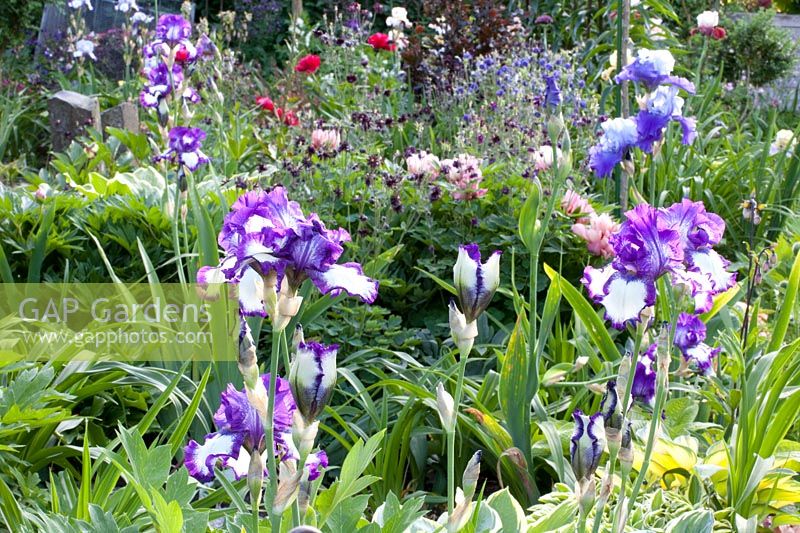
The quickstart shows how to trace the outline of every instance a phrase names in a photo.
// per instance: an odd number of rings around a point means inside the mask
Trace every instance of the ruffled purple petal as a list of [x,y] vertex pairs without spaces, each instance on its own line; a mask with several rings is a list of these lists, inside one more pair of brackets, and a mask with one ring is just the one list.
[[631,388],[631,394],[634,400],[638,400],[644,404],[652,407],[655,398],[656,386],[656,373],[653,367],[657,345],[654,343],[648,347],[648,350],[640,356],[635,369],[634,378]]
[[728,272],[727,267],[730,262],[714,250],[710,249],[703,249],[694,251],[689,254],[688,261],[690,268],[708,276],[711,281],[713,289],[716,293],[724,292],[729,289],[735,284],[736,278],[736,273]]
[[214,477],[214,466],[219,462],[238,456],[244,436],[235,433],[220,432],[207,435],[202,445],[192,439],[185,448],[185,459],[184,463],[190,475],[199,481],[204,482],[211,481]]
[[348,295],[359,298],[366,303],[373,303],[378,296],[378,282],[364,275],[361,265],[353,262],[332,265],[321,271],[309,271],[309,277],[322,293],[336,296],[345,291]]
[[706,338],[706,326],[696,315],[683,312],[678,317],[676,324],[674,338],[674,345],[680,349],[684,354],[688,350],[697,346]]
[[305,463],[305,467],[309,473],[309,481],[313,481],[319,478],[328,466],[328,458],[325,451],[320,451],[318,452],[309,454]]

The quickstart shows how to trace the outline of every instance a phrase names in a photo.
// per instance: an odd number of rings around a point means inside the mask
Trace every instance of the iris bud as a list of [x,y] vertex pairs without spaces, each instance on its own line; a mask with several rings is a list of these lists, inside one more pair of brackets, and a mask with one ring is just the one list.
[[473,455],[464,471],[462,479],[462,489],[465,501],[471,500],[475,492],[480,472],[480,463],[482,456],[482,451],[478,450]]
[[496,250],[485,262],[481,264],[481,254],[477,244],[460,245],[457,261],[454,266],[454,284],[456,289],[461,311],[464,313],[467,323],[475,321],[478,317],[488,306],[499,284],[499,263],[501,252]]
[[600,412],[590,416],[585,415],[579,410],[575,410],[573,416],[575,423],[575,431],[571,437],[570,456],[573,471],[577,480],[587,480],[592,478],[597,468],[606,443],[605,433],[603,424],[605,420]]
[[256,351],[256,346],[254,342],[250,328],[246,320],[242,319],[239,340],[239,353],[238,366],[244,380],[245,386],[249,389],[255,389],[258,381],[260,381],[259,374]]
[[315,420],[328,404],[333,393],[337,377],[336,360],[338,345],[326,346],[322,344],[313,342],[302,342],[298,344],[290,370],[289,379],[291,390],[299,411],[307,422]]
[[451,300],[449,307],[449,322],[451,330],[451,336],[462,357],[467,357],[471,350],[478,333],[476,321],[467,322],[465,315],[459,311],[454,301]]
[[437,396],[437,409],[443,428],[447,431],[452,431],[455,429],[456,417],[454,410],[454,399],[444,388],[443,384],[440,382],[437,386],[436,390]]

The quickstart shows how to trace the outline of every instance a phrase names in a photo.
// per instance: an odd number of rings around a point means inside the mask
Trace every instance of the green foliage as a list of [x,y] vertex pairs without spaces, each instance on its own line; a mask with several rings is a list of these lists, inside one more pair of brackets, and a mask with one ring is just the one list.
[[763,86],[788,74],[796,61],[796,52],[798,45],[787,31],[776,27],[773,23],[775,12],[770,10],[764,10],[757,13],[744,15],[734,21],[725,24],[728,33],[725,39],[714,44],[711,55],[712,61],[725,80],[736,83],[743,78],[757,87]]

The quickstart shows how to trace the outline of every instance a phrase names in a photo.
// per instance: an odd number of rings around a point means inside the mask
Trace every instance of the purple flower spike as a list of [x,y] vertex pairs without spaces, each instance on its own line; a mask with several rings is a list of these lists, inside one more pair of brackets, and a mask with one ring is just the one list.
[[555,75],[550,75],[545,77],[546,86],[545,99],[545,104],[548,109],[556,109],[562,104],[562,97],[561,92],[557,84]]
[[634,400],[637,400],[648,406],[652,407],[654,402],[656,389],[656,373],[653,367],[655,360],[655,353],[658,345],[654,343],[648,347],[647,351],[641,355],[637,363],[634,375],[634,380],[631,387],[631,394]]
[[575,430],[571,438],[570,453],[571,465],[576,478],[580,481],[590,479],[598,467],[601,456],[605,447],[605,440],[604,419],[602,413],[596,413],[590,416],[584,415],[581,411],[576,409],[573,413],[573,417],[575,424]]
[[668,50],[656,50],[640,49],[637,58],[631,63],[623,68],[621,72],[614,78],[618,83],[622,81],[630,81],[643,84],[649,90],[654,90],[660,85],[671,85],[682,89],[691,94],[695,93],[695,86],[689,80],[671,75],[675,65],[675,59]]
[[314,342],[305,343],[301,342],[297,347],[289,378],[293,396],[296,400],[299,411],[308,422],[315,420],[328,404],[333,393],[337,378],[336,371],[336,360],[338,345],[334,344],[329,346]]
[[156,38],[166,42],[172,46],[191,37],[192,28],[190,23],[180,15],[172,14],[165,14],[160,16],[156,26]]
[[499,264],[501,251],[494,251],[485,262],[481,264],[481,253],[477,244],[467,244],[459,247],[458,258],[454,267],[454,280],[460,307],[465,316],[468,323],[474,321],[488,306],[499,285]]

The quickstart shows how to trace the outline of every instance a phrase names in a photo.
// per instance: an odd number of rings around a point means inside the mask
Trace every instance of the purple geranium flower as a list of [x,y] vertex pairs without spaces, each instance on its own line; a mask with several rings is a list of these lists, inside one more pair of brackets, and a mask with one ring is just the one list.
[[174,14],[165,14],[160,16],[156,26],[156,38],[167,43],[172,46],[190,38],[192,30],[190,22],[185,19],[180,15]]
[[638,138],[637,146],[645,152],[651,152],[654,143],[662,139],[664,129],[670,121],[677,121],[682,126],[682,144],[691,144],[696,137],[696,122],[694,118],[682,116],[682,109],[684,101],[678,94],[678,87],[672,86],[660,86],[647,97],[646,107],[637,114],[636,119]]
[[615,165],[622,161],[629,149],[637,144],[638,138],[637,124],[632,118],[613,118],[602,123],[603,134],[596,145],[592,146],[589,151],[589,167],[601,178],[610,175]]
[[[187,445],[185,451],[185,464],[190,475],[202,482],[211,481],[214,477],[214,467],[218,465],[232,470],[237,479],[245,477],[248,471],[251,453],[257,449],[262,455],[265,476],[267,472],[266,464],[267,460],[265,434],[259,414],[249,401],[244,390],[237,390],[232,384],[221,395],[221,404],[214,416],[214,422],[218,431],[206,435],[202,444],[192,439]],[[275,439],[272,444],[273,452],[281,461],[298,460],[299,455],[292,441],[291,429],[293,413],[296,407],[288,381],[277,376],[276,383],[275,408],[273,422]],[[321,473],[320,469],[328,466],[327,457],[324,451],[309,455],[306,466],[309,470],[309,480],[316,479]],[[265,388],[269,386],[269,374],[265,374],[260,377]]]
[[640,49],[636,59],[631,63],[623,68],[621,72],[615,77],[615,81],[620,82],[625,80],[643,84],[650,91],[654,90],[660,85],[670,85],[678,87],[691,94],[695,92],[694,84],[687,79],[671,75],[675,65],[675,59],[668,50],[656,50]]
[[202,164],[208,163],[211,160],[201,151],[202,143],[207,134],[200,128],[186,127],[173,127],[169,133],[169,149],[160,157],[178,161],[177,162],[186,166],[189,170],[194,171]]
[[373,302],[377,296],[378,283],[364,275],[359,263],[337,263],[344,250],[342,244],[351,238],[345,229],[328,230],[315,213],[306,217],[296,202],[289,201],[284,187],[276,187],[271,192],[251,191],[243,195],[233,204],[231,212],[226,215],[218,241],[226,255],[217,267],[204,267],[198,273],[198,284],[229,282],[239,284],[239,300],[242,314],[266,316],[267,310],[264,301],[264,276],[275,274],[278,288],[285,283],[293,293],[306,279],[310,279],[323,294],[338,295],[343,292],[369,303]]

